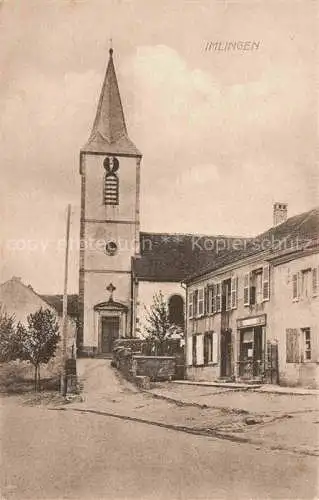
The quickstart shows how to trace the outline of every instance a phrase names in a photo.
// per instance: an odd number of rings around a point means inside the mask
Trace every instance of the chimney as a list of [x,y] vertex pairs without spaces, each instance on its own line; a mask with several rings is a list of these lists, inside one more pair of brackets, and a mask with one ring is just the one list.
[[282,203],[276,202],[273,206],[273,226],[277,226],[281,224],[287,220],[288,206],[286,203]]

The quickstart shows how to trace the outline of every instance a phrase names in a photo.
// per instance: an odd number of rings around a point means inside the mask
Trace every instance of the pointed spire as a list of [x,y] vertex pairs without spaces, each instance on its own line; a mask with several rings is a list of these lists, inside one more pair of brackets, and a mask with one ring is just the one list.
[[113,47],[109,48],[109,59],[105,77],[102,88],[98,104],[97,111],[92,130],[89,140],[84,149],[86,151],[129,154],[132,154],[140,156],[141,154],[128,137],[124,114],[118,85],[113,60]]

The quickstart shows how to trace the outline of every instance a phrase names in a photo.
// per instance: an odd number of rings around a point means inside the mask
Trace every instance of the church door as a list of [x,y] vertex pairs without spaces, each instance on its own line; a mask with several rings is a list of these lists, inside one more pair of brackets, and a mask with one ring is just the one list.
[[119,322],[120,318],[116,316],[106,316],[102,318],[102,323],[101,346],[101,352],[107,354],[112,354],[113,341],[119,337]]

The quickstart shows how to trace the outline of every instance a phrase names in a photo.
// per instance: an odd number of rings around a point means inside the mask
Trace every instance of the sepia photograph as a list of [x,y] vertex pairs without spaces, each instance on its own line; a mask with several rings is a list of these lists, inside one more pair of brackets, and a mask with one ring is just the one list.
[[311,0],[0,0],[0,415],[1,500],[226,500],[316,499],[319,495],[319,312],[318,1]]

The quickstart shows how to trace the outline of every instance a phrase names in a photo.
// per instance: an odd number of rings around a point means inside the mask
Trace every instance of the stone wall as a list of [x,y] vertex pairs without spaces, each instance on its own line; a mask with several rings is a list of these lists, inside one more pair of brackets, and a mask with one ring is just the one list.
[[132,355],[132,372],[133,376],[148,376],[152,381],[161,380],[170,380],[174,377],[175,373],[176,365],[176,360],[174,356],[154,356]]

